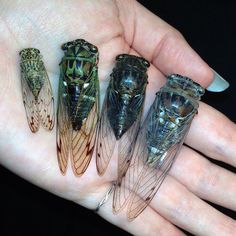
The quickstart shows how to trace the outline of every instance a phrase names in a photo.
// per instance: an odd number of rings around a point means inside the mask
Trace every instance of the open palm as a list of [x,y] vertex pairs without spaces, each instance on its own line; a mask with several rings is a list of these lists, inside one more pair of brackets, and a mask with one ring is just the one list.
[[[66,176],[61,175],[57,164],[56,151],[56,128],[51,133],[42,129],[36,134],[32,134],[28,126],[22,101],[18,52],[22,49],[28,47],[36,47],[41,51],[53,88],[56,100],[59,75],[59,63],[63,53],[60,47],[62,43],[79,38],[83,38],[98,47],[100,52],[99,75],[101,90],[101,100],[103,99],[110,73],[114,64],[114,59],[117,54],[126,53],[141,55],[153,63],[148,71],[149,79],[145,108],[145,114],[153,100],[156,92],[165,81],[165,75],[172,73],[179,73],[190,77],[205,87],[209,85],[213,79],[213,72],[189,46],[181,35],[174,29],[133,0],[126,1],[104,0],[91,1],[75,0],[60,2],[55,0],[47,1],[30,1],[22,0],[19,4],[12,0],[2,0],[0,10],[0,77],[0,143],[0,163],[27,180],[53,193],[91,209],[95,209],[110,187],[112,181],[116,180],[116,160],[112,160],[106,173],[102,178],[97,175],[94,156],[87,171],[83,176],[76,178],[69,167]],[[200,199],[202,198],[234,210],[236,209],[236,175],[211,163],[201,155],[192,149],[193,148],[212,158],[224,161],[232,165],[236,166],[236,126],[223,115],[205,104],[201,103],[198,114],[195,118],[186,141],[188,145],[183,147],[178,158],[161,188],[149,207],[133,222],[128,222],[124,211],[117,215],[113,215],[111,209],[111,199],[101,207],[98,213],[107,220],[136,235],[168,235],[184,235],[175,225],[179,226],[197,235],[236,235],[236,223]]]

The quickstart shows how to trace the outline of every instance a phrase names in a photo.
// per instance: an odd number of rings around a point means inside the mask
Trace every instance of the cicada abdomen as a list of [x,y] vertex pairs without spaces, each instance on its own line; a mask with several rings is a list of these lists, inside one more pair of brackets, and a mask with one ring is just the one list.
[[67,167],[69,155],[71,157],[72,167],[75,175],[78,176],[82,175],[86,170],[90,162],[95,144],[96,130],[99,113],[99,92],[98,69],[98,51],[97,47],[82,39],[79,39],[63,44],[62,47],[64,54],[60,64],[59,98],[58,103],[58,109],[57,118],[58,122],[57,129],[57,149],[58,161],[61,172],[65,174]]
[[21,58],[20,62],[21,74],[21,79],[23,99],[24,104],[28,123],[30,128],[33,133],[37,132],[41,123],[46,130],[52,130],[54,125],[54,101],[52,89],[41,55],[39,50],[35,48],[26,48],[19,52]]
[[128,185],[133,191],[132,195],[129,199],[128,204],[128,218],[133,219],[139,215],[148,205],[151,201],[160,187],[172,165],[183,143],[192,121],[198,109],[200,97],[204,94],[204,90],[201,86],[190,79],[179,75],[173,74],[168,77],[166,85],[162,87],[156,96],[156,98],[138,135],[130,166],[122,183],[122,185]]
[[147,81],[147,70],[150,64],[143,58],[137,56],[125,54],[121,54],[116,57],[116,64],[110,76],[110,81],[103,106],[103,108],[99,126],[97,149],[97,170],[100,175],[104,174],[111,158],[113,154],[116,142],[118,146],[118,177],[117,184],[119,185],[129,165],[134,144],[139,128],[144,104]]

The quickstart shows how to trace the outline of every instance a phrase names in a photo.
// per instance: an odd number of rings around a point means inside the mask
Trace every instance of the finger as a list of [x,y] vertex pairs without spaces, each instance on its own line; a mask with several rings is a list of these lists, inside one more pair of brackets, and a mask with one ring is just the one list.
[[227,163],[231,165],[236,166],[236,125],[221,113],[213,108],[201,102],[198,112],[193,121],[188,135],[186,141],[188,145],[210,157]]
[[[149,67],[147,72],[148,76],[148,82],[145,95],[145,103],[143,112],[144,118],[147,113],[156,96],[156,92],[166,83],[166,77],[152,64],[150,64],[150,67]],[[136,55],[141,57],[141,56],[138,52],[131,48],[129,52],[129,54],[131,54]]]
[[174,224],[188,231],[195,235],[209,236],[216,235],[226,236],[236,235],[236,224],[234,220],[223,214],[199,198],[189,191],[180,183],[172,177],[167,176],[164,182],[151,203],[151,207],[157,211],[160,215]]
[[[124,34],[127,41],[135,50],[153,63],[163,74],[168,75],[174,73],[178,73],[187,76],[191,78],[206,88],[213,80],[213,73],[211,69],[187,43],[183,37],[179,32],[135,1],[124,1],[117,1],[120,12],[120,18],[125,30]],[[129,2],[130,6],[126,6]]]
[[180,182],[185,186],[192,192],[201,198],[225,207],[236,211],[236,175],[233,173],[210,162],[200,154],[185,146],[184,145],[176,161],[170,171],[170,175]]
[[[129,232],[134,235],[147,236],[157,235],[162,236],[181,236],[185,234],[176,227],[170,223],[165,219],[159,215],[150,207],[146,208],[145,212],[138,217],[134,221],[130,222],[127,220],[127,216],[125,210],[118,214],[112,214],[112,196],[111,194],[108,200],[104,205],[103,204],[97,213],[105,219],[111,223]],[[103,199],[106,194],[106,191],[109,191],[111,184],[109,183],[102,186],[100,201]],[[95,209],[97,205],[94,205],[94,209]]]

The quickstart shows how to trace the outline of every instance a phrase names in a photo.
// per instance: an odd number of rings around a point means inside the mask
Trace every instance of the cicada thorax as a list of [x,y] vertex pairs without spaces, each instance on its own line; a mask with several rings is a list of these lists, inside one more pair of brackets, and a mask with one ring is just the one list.
[[44,78],[43,73],[45,73],[45,68],[44,64],[42,60],[42,57],[39,50],[34,48],[29,48],[25,49],[20,52],[21,60],[20,65],[21,69],[21,73],[24,73],[27,83],[35,98],[37,100],[39,93],[41,90],[45,81],[44,82]]
[[[151,116],[152,122],[150,122],[147,131],[148,148],[150,153],[149,158],[146,162],[152,165],[157,161],[159,157],[164,157],[164,153],[173,145],[179,142],[183,137],[182,133],[191,122],[194,116],[197,112],[198,106],[198,101],[204,93],[204,89],[199,85],[186,77],[178,75],[171,75],[168,79],[167,85],[163,87],[157,95],[152,108],[152,114]],[[155,132],[153,132],[153,123],[156,127]]]
[[95,70],[97,70],[97,63],[98,59],[97,48],[85,41],[81,42],[77,42],[73,41],[66,44],[68,45],[62,47],[66,50],[64,56],[60,65],[63,78],[64,86],[66,86],[65,92],[67,91],[68,103],[68,112],[70,117],[73,130],[80,130],[84,120],[87,118],[96,100],[97,92],[94,88],[94,84],[93,83],[95,78],[93,76]]
[[[111,80],[108,89],[108,117],[109,121],[114,133],[117,140],[119,140],[122,136],[132,125],[137,118],[141,111],[144,103],[140,101],[140,96],[144,97],[147,81],[147,76],[146,72],[149,65],[149,63],[144,59],[136,56],[123,54],[117,57],[117,61],[116,66],[113,70],[111,76]],[[116,99],[117,106],[114,106],[114,99]]]

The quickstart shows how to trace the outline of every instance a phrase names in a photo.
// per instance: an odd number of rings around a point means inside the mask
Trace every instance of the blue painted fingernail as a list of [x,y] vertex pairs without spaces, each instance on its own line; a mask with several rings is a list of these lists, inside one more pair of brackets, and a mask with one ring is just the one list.
[[213,69],[214,75],[214,79],[212,83],[206,88],[208,91],[215,92],[221,92],[226,90],[230,85],[226,80],[215,71]]

